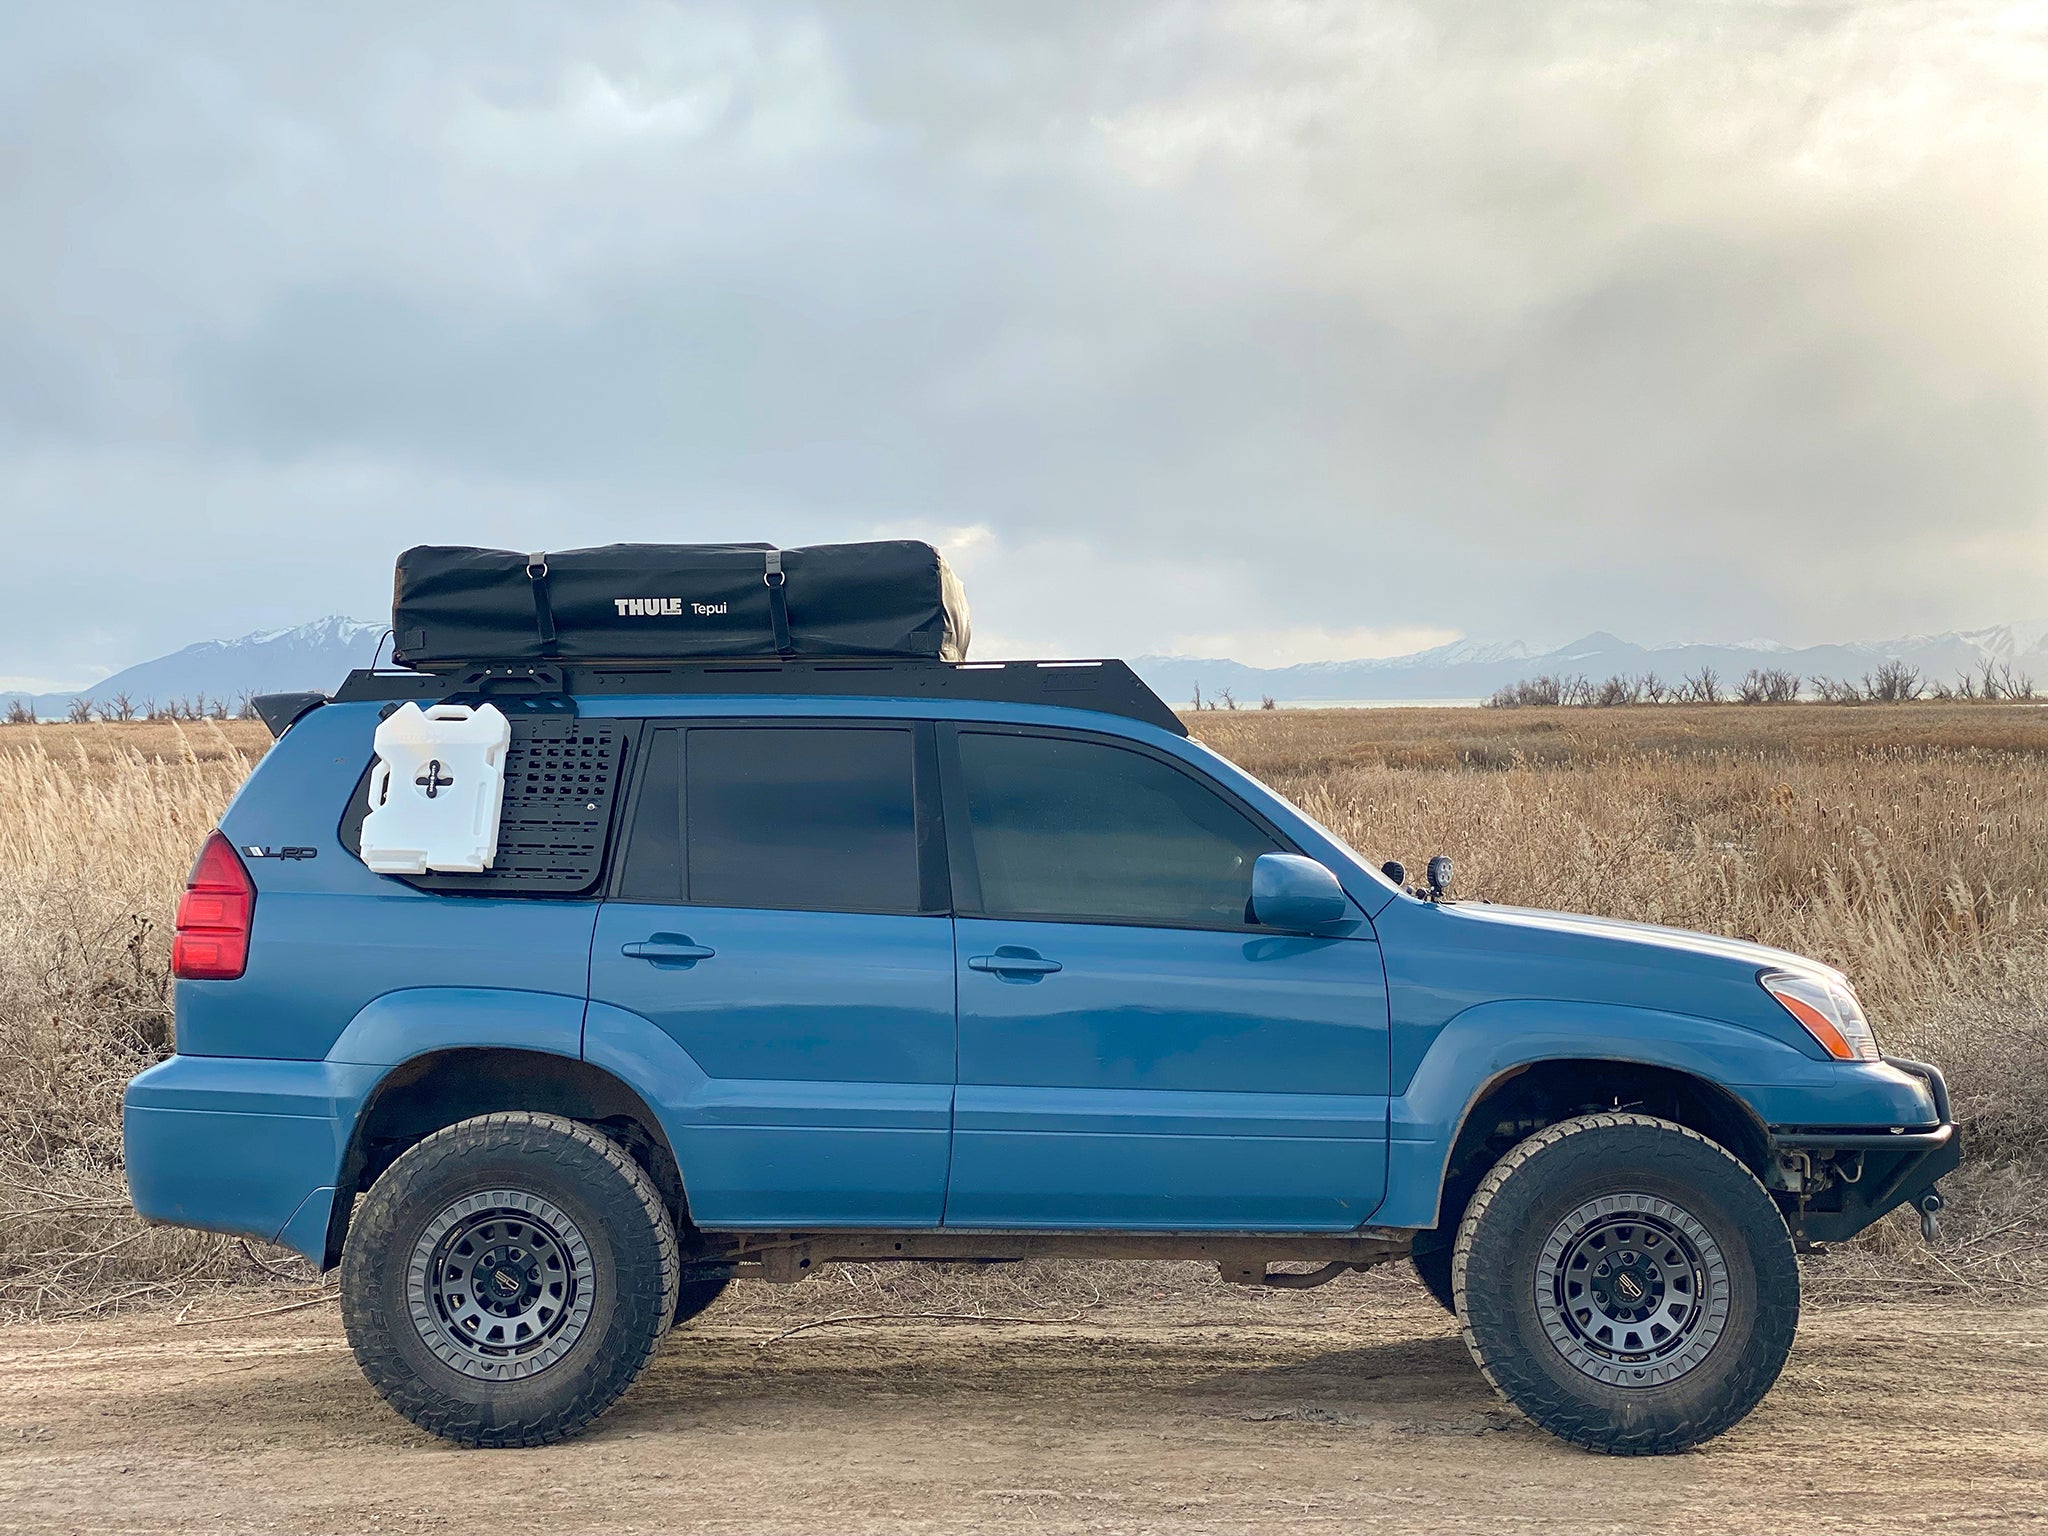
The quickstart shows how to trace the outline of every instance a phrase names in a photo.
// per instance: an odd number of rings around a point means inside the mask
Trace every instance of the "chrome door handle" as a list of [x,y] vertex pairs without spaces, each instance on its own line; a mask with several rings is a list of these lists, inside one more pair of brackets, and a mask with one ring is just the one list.
[[685,937],[656,937],[645,941],[630,942],[623,945],[621,951],[623,956],[655,962],[666,962],[691,964],[714,957],[716,952],[713,948],[693,943]]
[[970,957],[968,962],[970,969],[999,975],[1036,976],[1060,972],[1064,968],[1060,963],[1027,951],[1002,947],[995,954]]

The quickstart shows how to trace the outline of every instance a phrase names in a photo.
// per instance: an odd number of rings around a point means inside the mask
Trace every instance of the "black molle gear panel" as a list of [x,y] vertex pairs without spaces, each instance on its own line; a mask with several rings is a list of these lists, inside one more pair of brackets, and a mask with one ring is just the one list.
[[[514,716],[506,760],[504,797],[494,866],[480,873],[434,873],[396,877],[421,890],[447,894],[579,896],[593,891],[602,879],[615,806],[624,774],[629,727],[623,721],[565,716]],[[354,848],[362,813],[356,810],[344,825],[343,837]]]

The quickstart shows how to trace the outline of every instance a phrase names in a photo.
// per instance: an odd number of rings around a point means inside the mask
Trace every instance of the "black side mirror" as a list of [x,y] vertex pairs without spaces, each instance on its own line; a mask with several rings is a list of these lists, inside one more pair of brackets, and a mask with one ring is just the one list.
[[1397,886],[1405,887],[1406,873],[1405,866],[1397,860],[1388,860],[1381,867],[1381,873]]

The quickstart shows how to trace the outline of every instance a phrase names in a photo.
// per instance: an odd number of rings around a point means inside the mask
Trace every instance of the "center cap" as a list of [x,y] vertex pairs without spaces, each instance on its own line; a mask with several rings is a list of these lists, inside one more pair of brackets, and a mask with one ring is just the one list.
[[[1640,1300],[1645,1294],[1644,1288],[1631,1274],[1624,1272],[1617,1277],[1616,1289],[1625,1300],[1632,1302]],[[500,1280],[504,1279],[501,1273]]]
[[500,1294],[509,1297],[520,1291],[522,1280],[510,1269],[501,1268],[495,1271],[492,1282]]

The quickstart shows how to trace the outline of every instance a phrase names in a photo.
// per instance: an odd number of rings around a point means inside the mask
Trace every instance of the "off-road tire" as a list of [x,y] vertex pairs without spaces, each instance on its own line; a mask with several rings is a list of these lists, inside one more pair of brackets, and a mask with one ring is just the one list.
[[676,1308],[671,1324],[672,1328],[684,1326],[708,1309],[732,1283],[733,1275],[729,1268],[712,1266],[693,1267],[686,1265],[678,1288]]
[[[1709,1139],[1674,1123],[1636,1113],[1597,1113],[1574,1118],[1533,1134],[1510,1151],[1482,1180],[1462,1220],[1451,1268],[1462,1332],[1477,1365],[1506,1400],[1541,1427],[1580,1446],[1610,1454],[1661,1454],[1682,1451],[1720,1434],[1750,1413],[1776,1380],[1792,1344],[1799,1313],[1799,1276],[1791,1237],[1772,1199],[1746,1166]],[[1538,1276],[1546,1245],[1591,1203],[1608,1199],[1625,1211],[1631,1196],[1669,1203],[1698,1226],[1722,1262],[1725,1311],[1714,1319],[1719,1331],[1702,1357],[1671,1381],[1609,1385],[1574,1364],[1538,1318]],[[1696,1311],[1711,1315],[1706,1286]]]
[[1427,1293],[1453,1317],[1458,1315],[1452,1277],[1455,1252],[1455,1243],[1445,1243],[1439,1246],[1413,1253],[1410,1262],[1416,1276]]
[[[580,1432],[616,1402],[647,1365],[677,1310],[679,1255],[671,1218],[653,1182],[620,1145],[585,1124],[554,1115],[512,1111],[473,1118],[436,1132],[405,1152],[376,1180],[351,1226],[342,1262],[341,1309],[350,1346],[370,1383],[400,1414],[427,1431],[467,1447],[534,1446],[558,1442]],[[467,1200],[486,1208],[503,1197],[551,1209],[575,1238],[581,1284],[578,1328],[552,1362],[514,1379],[479,1379],[459,1368],[462,1357],[445,1344],[439,1356],[429,1341],[432,1298],[416,1257],[434,1227]]]

